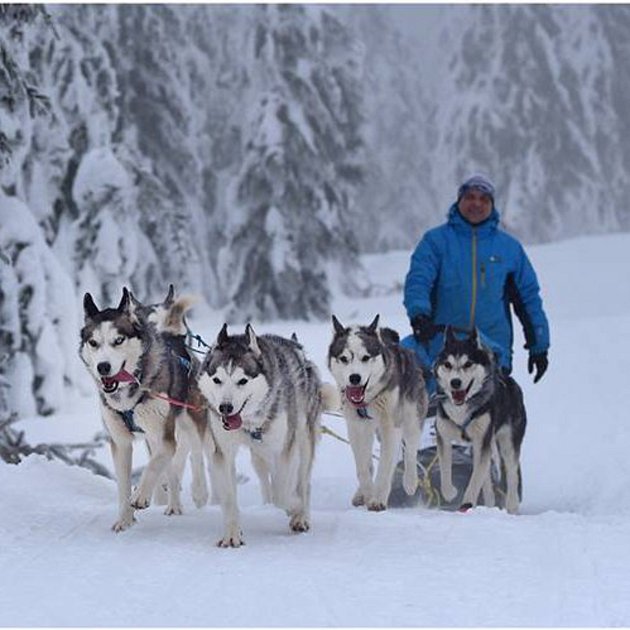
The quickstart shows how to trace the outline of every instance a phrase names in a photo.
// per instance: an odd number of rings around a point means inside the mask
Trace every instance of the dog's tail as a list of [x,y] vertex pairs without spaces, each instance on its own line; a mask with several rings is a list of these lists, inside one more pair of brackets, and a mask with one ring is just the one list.
[[176,298],[165,315],[161,329],[161,332],[165,332],[177,335],[184,335],[187,331],[184,319],[185,315],[199,299],[196,295],[183,295]]
[[332,411],[339,411],[341,408],[341,398],[338,389],[330,383],[323,382],[321,386],[320,391],[323,412]]

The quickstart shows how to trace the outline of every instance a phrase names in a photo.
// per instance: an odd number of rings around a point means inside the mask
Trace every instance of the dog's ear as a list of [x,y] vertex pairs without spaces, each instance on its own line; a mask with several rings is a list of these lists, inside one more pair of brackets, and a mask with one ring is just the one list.
[[83,301],[84,313],[86,319],[95,317],[100,311],[95,304],[92,297],[89,292],[85,293]]
[[129,310],[130,302],[130,295],[128,289],[125,287],[123,287],[122,292],[122,297],[117,309],[121,313]]
[[372,322],[368,327],[368,331],[371,333],[376,333],[376,332],[378,325],[380,315],[378,313]]
[[473,328],[469,335],[469,341],[473,344],[477,346],[477,348],[481,349],[482,347],[479,336],[477,327],[473,327]]
[[380,329],[379,336],[382,342],[387,345],[398,345],[400,341],[400,337],[397,331],[386,327]]
[[346,332],[346,328],[341,324],[334,314],[332,316],[332,321],[336,336],[337,335],[342,335]]
[[[129,291],[129,296],[130,304],[133,305],[134,309],[139,308],[137,307],[142,307],[142,303],[137,299],[133,293],[133,292]],[[119,308],[120,310],[120,305]]]
[[220,347],[225,344],[228,340],[228,334],[227,330],[228,326],[225,322],[219,333],[217,337],[216,347]]
[[171,282],[169,285],[168,293],[162,305],[166,308],[170,308],[172,305],[174,301],[174,286]]
[[262,353],[258,344],[257,338],[252,326],[248,323],[246,327],[246,335],[248,339],[248,344],[250,349],[256,357],[260,357]]

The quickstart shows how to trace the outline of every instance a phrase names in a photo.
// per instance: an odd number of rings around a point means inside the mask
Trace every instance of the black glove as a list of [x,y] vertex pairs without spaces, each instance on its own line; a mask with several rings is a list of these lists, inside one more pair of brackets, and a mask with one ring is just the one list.
[[430,341],[435,334],[435,327],[429,317],[423,314],[420,314],[413,317],[410,321],[414,337],[418,343],[424,344]]
[[540,380],[546,371],[549,364],[547,351],[534,354],[530,354],[528,362],[528,373],[531,374],[536,368],[536,371],[533,382],[536,383]]

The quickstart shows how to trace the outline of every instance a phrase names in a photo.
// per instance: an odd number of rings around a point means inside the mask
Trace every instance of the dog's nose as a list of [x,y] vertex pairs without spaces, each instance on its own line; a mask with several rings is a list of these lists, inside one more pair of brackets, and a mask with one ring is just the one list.
[[358,386],[361,382],[361,377],[360,375],[355,373],[356,374],[351,374],[349,377],[349,381],[351,385]]
[[100,362],[97,366],[98,373],[102,376],[105,376],[109,374],[111,370],[111,364],[108,362]]
[[456,390],[460,389],[462,385],[462,381],[459,379],[452,379],[450,383],[452,389]]
[[219,410],[222,415],[226,416],[230,415],[233,411],[233,405],[230,403],[223,403],[219,405]]

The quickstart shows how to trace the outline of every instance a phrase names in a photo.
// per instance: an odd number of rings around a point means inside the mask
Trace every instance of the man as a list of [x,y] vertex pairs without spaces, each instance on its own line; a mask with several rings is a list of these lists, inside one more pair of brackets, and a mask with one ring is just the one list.
[[534,372],[534,384],[541,379],[548,367],[549,329],[535,272],[521,244],[514,238],[499,228],[499,214],[494,205],[495,190],[491,181],[483,175],[474,175],[463,182],[458,191],[457,200],[449,210],[446,223],[425,233],[413,254],[404,289],[404,303],[414,335],[403,339],[402,345],[413,348],[426,368],[430,368],[443,343],[443,332],[447,323],[465,332],[477,326],[484,341],[496,352],[499,367],[507,374],[511,373],[513,337],[510,303],[521,322],[529,353],[528,372]]

